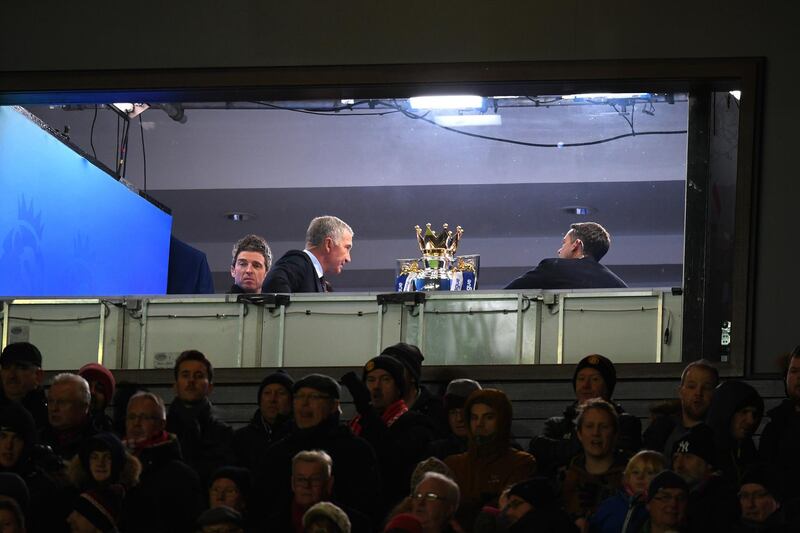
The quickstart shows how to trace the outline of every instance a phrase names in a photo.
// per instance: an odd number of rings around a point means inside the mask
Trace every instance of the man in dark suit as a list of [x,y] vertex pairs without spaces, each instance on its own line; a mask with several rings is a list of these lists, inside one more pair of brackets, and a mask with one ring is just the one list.
[[558,258],[550,258],[542,260],[537,267],[527,272],[510,283],[505,289],[573,289],[596,288],[625,288],[626,284],[610,270],[598,262],[606,254],[610,246],[610,235],[601,225],[593,222],[572,224],[569,231],[564,236],[561,247],[558,251]]
[[323,275],[330,274],[340,274],[345,264],[351,261],[350,252],[352,247],[353,231],[348,224],[335,216],[323,216],[312,219],[306,234],[305,250],[290,250],[277,261],[269,272],[264,282],[262,293],[330,292],[331,288]]

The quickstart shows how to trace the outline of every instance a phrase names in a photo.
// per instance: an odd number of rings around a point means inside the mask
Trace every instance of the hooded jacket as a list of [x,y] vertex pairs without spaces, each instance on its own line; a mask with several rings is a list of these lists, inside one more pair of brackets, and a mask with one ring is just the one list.
[[764,412],[764,403],[758,392],[749,384],[739,381],[728,381],[718,386],[714,393],[713,399],[707,417],[707,424],[713,429],[717,451],[717,460],[715,465],[721,471],[724,478],[738,485],[745,470],[750,464],[757,462],[757,452],[752,437],[747,437],[736,442],[731,434],[731,423],[735,414],[740,410],[749,407],[754,407],[757,411],[756,428]]
[[495,504],[500,493],[507,487],[517,482],[528,479],[536,473],[536,459],[530,454],[514,449],[511,445],[511,432],[512,406],[507,396],[501,391],[494,389],[475,390],[468,398],[463,409],[468,416],[474,404],[480,403],[490,407],[497,413],[497,430],[490,442],[480,443],[468,425],[468,448],[467,452],[446,458],[445,462],[451,469],[461,492],[461,502],[456,516],[457,520],[463,527],[470,528],[482,507],[487,504]]
[[[81,492],[113,484],[121,484],[127,490],[138,484],[142,468],[138,459],[126,451],[123,444],[115,437],[105,434],[99,434],[84,442],[79,452],[67,464],[67,475],[71,483]],[[99,448],[104,448],[111,451],[112,459],[111,473],[108,479],[101,484],[97,483],[90,472],[89,459],[91,452]]]

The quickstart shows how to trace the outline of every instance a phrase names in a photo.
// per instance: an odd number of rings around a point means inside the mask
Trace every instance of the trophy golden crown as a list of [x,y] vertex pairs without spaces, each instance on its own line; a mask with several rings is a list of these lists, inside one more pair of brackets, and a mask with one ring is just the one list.
[[424,232],[420,226],[415,226],[419,248],[424,255],[441,255],[454,256],[464,230],[458,225],[455,232],[449,230],[447,223],[443,224],[442,230],[438,233],[431,228],[431,223],[427,223]]

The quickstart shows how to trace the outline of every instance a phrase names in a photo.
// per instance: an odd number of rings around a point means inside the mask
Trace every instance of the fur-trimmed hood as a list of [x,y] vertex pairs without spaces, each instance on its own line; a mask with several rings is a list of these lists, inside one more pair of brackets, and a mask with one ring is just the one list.
[[[71,484],[82,491],[87,489],[96,488],[98,484],[94,480],[91,475],[88,464],[84,465],[81,460],[80,454],[76,454],[66,465],[66,474]],[[126,489],[130,489],[138,484],[142,468],[140,461],[134,456],[126,452],[123,465],[119,473],[118,479],[109,479],[103,485],[118,483],[123,485]]]

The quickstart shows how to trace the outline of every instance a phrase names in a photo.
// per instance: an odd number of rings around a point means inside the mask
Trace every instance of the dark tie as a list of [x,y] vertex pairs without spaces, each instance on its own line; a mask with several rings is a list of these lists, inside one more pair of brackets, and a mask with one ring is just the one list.
[[321,289],[321,292],[328,292],[328,283],[325,279],[323,274],[323,276],[320,276],[319,280]]

